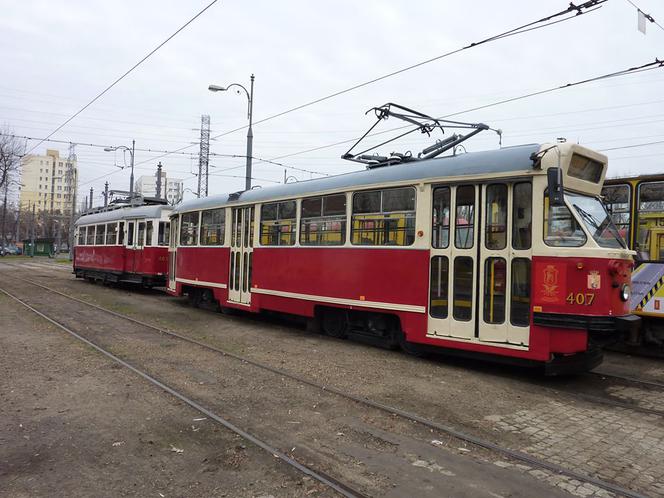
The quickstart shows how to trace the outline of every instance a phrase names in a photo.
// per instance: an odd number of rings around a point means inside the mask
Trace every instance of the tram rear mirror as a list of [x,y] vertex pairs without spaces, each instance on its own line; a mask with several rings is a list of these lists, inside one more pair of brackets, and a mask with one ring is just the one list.
[[564,206],[564,196],[562,176],[562,170],[558,167],[554,167],[547,170],[548,189],[549,197],[549,202],[551,206]]

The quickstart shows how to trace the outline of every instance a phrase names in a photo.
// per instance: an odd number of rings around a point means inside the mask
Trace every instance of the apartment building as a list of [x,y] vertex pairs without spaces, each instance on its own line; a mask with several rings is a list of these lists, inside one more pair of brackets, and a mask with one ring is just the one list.
[[[168,178],[166,171],[161,170],[161,198],[165,198],[171,205],[178,203],[182,199],[183,191],[183,180],[176,178]],[[153,175],[144,175],[138,178],[134,185],[135,192],[146,197],[156,197],[157,191],[157,172]]]
[[34,204],[36,210],[57,213],[64,215],[71,215],[73,197],[76,193],[78,176],[76,160],[70,163],[66,158],[60,157],[59,150],[47,149],[46,155],[28,155],[23,158],[21,164],[21,185],[19,202],[22,209],[31,209]]

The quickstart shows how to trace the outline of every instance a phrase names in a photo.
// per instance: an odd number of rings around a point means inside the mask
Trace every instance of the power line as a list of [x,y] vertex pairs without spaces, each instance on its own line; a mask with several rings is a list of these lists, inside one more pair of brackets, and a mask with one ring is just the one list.
[[[583,14],[597,10],[606,0],[589,0],[577,6],[570,2],[569,6],[565,9],[537,20],[533,21],[478,41],[426,60],[358,84],[286,110],[254,122],[254,125],[262,123],[333,98],[383,80],[464,51],[505,38],[517,35],[576,18]],[[246,129],[247,125],[213,136],[212,140]],[[190,145],[175,150],[178,152],[190,147]],[[157,158],[165,158],[166,154]],[[562,19],[555,19],[562,16]]]
[[662,141],[647,142],[645,143],[635,144],[623,146],[615,147],[603,149],[598,149],[599,152],[605,152],[609,151],[625,149],[634,148],[652,145],[663,144],[664,144],[664,140]]
[[[653,62],[606,74],[582,80],[553,87],[543,90],[528,93],[517,97],[513,97],[455,112],[436,118],[441,120],[463,114],[521,100],[535,96],[537,96],[593,82],[651,70],[660,68],[664,66],[664,60],[655,59]],[[304,154],[354,142],[358,138],[353,138],[329,144],[315,147],[271,158],[271,160],[277,160]],[[374,136],[389,133],[411,127],[411,125],[404,125],[368,135],[367,136]]]
[[[100,93],[60,125],[45,138],[49,138],[54,134],[65,126],[106,93],[135,69],[155,53],[163,46],[178,34],[219,0],[213,0],[209,4],[167,38],[132,67],[108,86]],[[43,141],[38,143],[27,152],[28,154],[42,143]]]
[[664,27],[657,22],[655,20],[652,16],[648,14],[639,7],[631,0],[625,0],[634,7],[641,13],[642,13],[645,18],[646,19],[652,23],[653,23],[659,27],[662,31],[664,31]]

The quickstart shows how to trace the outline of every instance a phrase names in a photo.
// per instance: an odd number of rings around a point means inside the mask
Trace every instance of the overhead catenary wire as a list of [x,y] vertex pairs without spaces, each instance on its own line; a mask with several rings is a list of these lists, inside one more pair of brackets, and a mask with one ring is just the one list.
[[[184,24],[135,64],[128,70],[115,80],[86,104],[61,124],[45,138],[49,138],[65,126],[79,115],[121,81],[172,39],[216,3],[219,0],[213,0]],[[39,142],[30,149],[27,153],[31,152],[44,142]]]
[[[589,0],[578,5],[570,2],[568,7],[562,10],[495,35],[490,36],[479,41],[470,43],[461,47],[428,59],[354,85],[308,102],[293,107],[253,122],[254,126],[331,99],[378,82],[414,69],[446,58],[458,53],[509,37],[517,35],[576,18],[584,14],[595,11],[603,5],[607,0]],[[246,129],[247,125],[212,136],[212,140]],[[178,152],[190,148],[191,144],[175,150]],[[167,157],[167,153],[157,158]]]
[[626,0],[627,2],[637,9],[637,11],[638,11],[644,15],[645,19],[659,27],[662,31],[664,31],[664,27],[662,25],[655,21],[655,19],[649,14],[644,11],[637,5],[631,0]]

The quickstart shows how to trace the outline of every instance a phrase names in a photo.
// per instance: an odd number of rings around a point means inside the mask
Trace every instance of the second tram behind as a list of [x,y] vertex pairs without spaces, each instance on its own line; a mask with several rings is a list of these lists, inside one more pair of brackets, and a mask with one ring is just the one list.
[[633,259],[599,198],[607,166],[606,156],[572,143],[520,146],[372,168],[365,171],[189,201],[178,205],[171,216],[168,291],[174,295],[187,295],[195,301],[217,301],[222,307],[257,312],[265,310],[307,317],[333,337],[352,336],[387,346],[399,345],[408,352],[443,351],[529,365],[541,365],[549,375],[587,370],[602,362],[599,344],[635,327],[639,319],[630,313],[630,276]]

